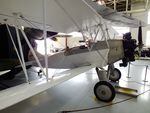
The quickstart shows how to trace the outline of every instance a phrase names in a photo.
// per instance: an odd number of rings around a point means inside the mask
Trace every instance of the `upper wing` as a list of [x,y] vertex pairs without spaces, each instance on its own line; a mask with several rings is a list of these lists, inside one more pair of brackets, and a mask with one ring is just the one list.
[[[10,88],[5,90],[1,91],[0,96],[0,102],[1,100],[0,106],[0,110],[1,110],[10,106],[17,103],[30,97],[43,91],[47,90],[47,89],[55,86],[76,76],[77,75],[78,75],[91,69],[92,68],[94,67],[92,66],[85,66],[87,67],[82,67],[70,70],[64,71],[66,72],[59,73],[60,76],[61,74],[61,77],[55,79],[54,77],[53,80],[52,80],[48,82],[47,83],[45,78],[33,81],[32,80],[30,84],[26,83]],[[58,77],[58,73],[57,75]]]
[[[98,14],[93,13],[93,10],[86,5],[82,0],[45,0],[46,2],[46,19],[47,27],[50,31],[63,32],[68,33],[74,31],[80,31],[80,30],[85,28],[85,27],[94,25],[99,23],[99,16],[96,15]],[[42,0],[1,0],[0,7],[0,22],[2,22],[3,24],[4,19],[7,19],[7,23],[12,24],[14,24],[15,21],[14,20],[13,13],[16,13],[20,15],[18,17],[20,22],[23,26],[30,26],[32,23],[32,27],[36,27],[41,28],[43,27],[42,22],[43,24],[43,5]]]
[[[135,27],[139,26],[139,21],[135,19],[128,17],[125,16],[114,11],[109,8],[102,6],[99,5],[95,3],[90,0],[45,0],[46,2],[46,17],[47,29],[51,31],[62,32],[67,33],[75,31],[80,31],[87,28],[88,27],[100,24],[100,23],[104,21],[102,20],[101,16],[106,19],[112,21],[112,22],[130,26]],[[0,22],[3,23],[5,18],[6,21],[7,19],[7,23],[14,25],[15,21],[13,14],[16,13],[18,14],[18,18],[22,26],[39,28],[42,29],[43,27],[43,0],[1,0],[0,7]]]

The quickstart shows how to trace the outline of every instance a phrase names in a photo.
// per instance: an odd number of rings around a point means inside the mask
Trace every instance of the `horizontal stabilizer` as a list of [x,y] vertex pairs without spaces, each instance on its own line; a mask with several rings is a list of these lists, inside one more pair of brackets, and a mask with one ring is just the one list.
[[7,70],[3,71],[0,71],[0,76],[5,74],[11,71],[12,70]]

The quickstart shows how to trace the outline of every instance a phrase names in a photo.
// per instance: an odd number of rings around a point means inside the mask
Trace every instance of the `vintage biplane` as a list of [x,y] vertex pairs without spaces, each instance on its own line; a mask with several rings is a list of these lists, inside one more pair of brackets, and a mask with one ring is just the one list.
[[[0,101],[4,101],[0,105],[0,109],[3,109],[7,107],[23,100],[47,89],[52,87],[73,77],[79,74],[87,71],[95,67],[100,81],[94,86],[94,92],[97,98],[103,101],[108,102],[113,100],[115,96],[115,90],[113,86],[108,80],[117,81],[120,79],[121,75],[120,71],[114,67],[114,63],[119,60],[123,59],[122,66],[126,66],[128,61],[134,61],[134,50],[136,46],[135,41],[130,38],[130,34],[127,34],[124,39],[120,40],[116,39],[112,39],[109,34],[110,25],[109,28],[105,19],[110,21],[118,23],[122,23],[133,27],[137,27],[141,25],[139,21],[136,19],[122,15],[120,16],[117,12],[113,11],[107,7],[101,6],[91,0],[10,0],[1,0],[0,7],[0,23],[1,21],[0,30],[0,47],[1,51],[0,60],[0,67],[1,75],[6,79],[12,79],[16,73],[18,73],[21,69],[24,72],[27,83],[1,91],[0,94]],[[49,38],[53,40],[58,36],[58,32],[65,33],[75,32],[74,31],[82,33],[82,41],[85,45],[73,47],[72,48],[68,47],[67,42],[68,35],[65,35],[66,39],[66,46],[63,51],[59,51],[52,55],[47,55],[47,45],[46,38]],[[30,66],[36,66],[40,67],[41,71],[46,77],[44,78],[44,82],[40,80],[34,81],[29,81],[28,77],[27,70]],[[36,39],[43,40],[45,41],[45,55],[38,54],[32,41]],[[67,69],[71,69],[66,71],[59,74],[60,78],[58,79],[48,77],[48,68]],[[33,60],[30,60],[28,57],[29,50],[33,54],[29,57]],[[107,71],[102,68],[107,65],[109,66]],[[44,71],[44,67],[46,68],[46,72]],[[23,30],[22,25],[24,28]]]

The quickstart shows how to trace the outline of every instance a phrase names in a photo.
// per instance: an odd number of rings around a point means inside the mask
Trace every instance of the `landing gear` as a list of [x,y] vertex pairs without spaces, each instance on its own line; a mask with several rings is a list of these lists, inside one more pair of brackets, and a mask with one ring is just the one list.
[[114,67],[114,64],[110,64],[108,67],[107,76],[109,79],[110,80],[114,82],[115,82],[119,81],[121,77],[121,73],[120,70]]
[[106,75],[108,75],[106,71],[107,70],[101,69],[100,69],[96,67],[96,71],[99,79],[101,81],[97,83],[94,88],[94,93],[97,99],[102,101],[105,102],[109,102],[113,100],[115,96],[115,92],[116,93],[114,88],[108,81],[110,80],[107,78],[110,78]]
[[118,69],[114,68],[114,65],[113,64],[108,66],[108,71],[107,71],[102,68],[101,69],[96,67],[96,71],[99,79],[101,81],[97,83],[94,88],[94,93],[97,99],[102,101],[104,102],[108,102],[112,101],[115,97],[116,93],[114,86],[108,81],[110,80],[115,82],[120,80],[119,79],[121,78],[121,73]]
[[114,69],[112,72],[110,72],[109,80],[114,81],[112,82],[116,82],[119,81],[121,77],[121,73],[119,69],[115,68]]
[[109,82],[105,81],[101,81],[97,83],[94,88],[94,93],[97,99],[103,101],[104,102],[108,102],[112,101],[115,97],[115,95],[116,93],[114,88]]

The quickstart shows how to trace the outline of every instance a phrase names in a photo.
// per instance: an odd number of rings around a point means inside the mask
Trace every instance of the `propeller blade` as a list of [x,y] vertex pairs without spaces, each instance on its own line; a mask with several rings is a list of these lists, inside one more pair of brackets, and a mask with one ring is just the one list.
[[138,43],[139,47],[142,47],[143,46],[142,35],[142,26],[139,26],[138,33]]

